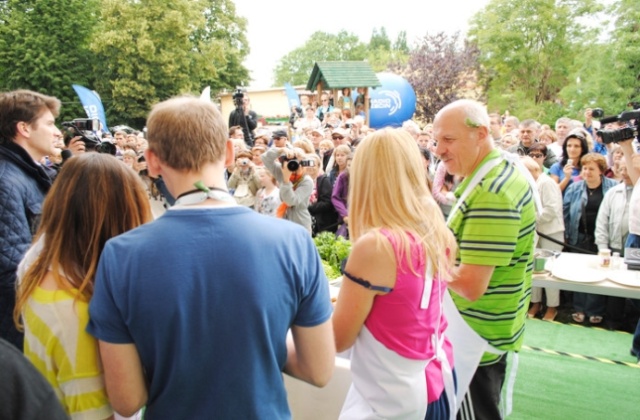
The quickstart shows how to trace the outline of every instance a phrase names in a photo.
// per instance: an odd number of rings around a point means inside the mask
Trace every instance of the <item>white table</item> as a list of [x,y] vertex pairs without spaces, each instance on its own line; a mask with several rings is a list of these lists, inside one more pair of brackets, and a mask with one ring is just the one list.
[[[551,273],[533,274],[532,280],[533,286],[554,288],[563,290],[629,298],[640,299],[640,283],[638,287],[626,286],[607,279],[596,282],[569,281],[552,276],[553,268]],[[570,269],[574,269],[577,273],[582,269],[587,268],[594,269],[606,276],[612,275],[612,269],[598,268],[599,256],[573,253],[562,253],[553,263],[553,267],[561,267]]]

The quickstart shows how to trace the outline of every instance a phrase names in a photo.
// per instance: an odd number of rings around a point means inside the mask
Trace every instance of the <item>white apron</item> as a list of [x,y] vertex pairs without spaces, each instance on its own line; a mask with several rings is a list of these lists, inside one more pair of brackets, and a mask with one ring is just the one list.
[[[408,359],[387,348],[374,337],[364,325],[352,348],[351,359],[352,382],[340,415],[339,419],[424,419],[427,411],[427,391],[426,368],[431,361],[439,360],[442,366],[445,391],[449,399],[451,419],[455,419],[455,394],[452,370],[442,345],[444,340],[435,333],[431,338],[434,342],[435,354],[433,358],[425,360]],[[428,263],[425,275],[425,283],[420,308],[427,311],[432,291],[433,271]],[[437,332],[443,315],[442,301],[438,321]]]

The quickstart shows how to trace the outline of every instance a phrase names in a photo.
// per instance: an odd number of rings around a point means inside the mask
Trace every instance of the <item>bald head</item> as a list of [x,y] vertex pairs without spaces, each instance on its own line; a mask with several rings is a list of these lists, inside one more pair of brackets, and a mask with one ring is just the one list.
[[459,100],[448,105],[438,112],[434,121],[434,137],[437,142],[436,153],[442,160],[448,172],[455,175],[466,176],[470,175],[485,157],[493,148],[493,141],[489,134],[490,120],[485,106],[478,102],[470,100]]

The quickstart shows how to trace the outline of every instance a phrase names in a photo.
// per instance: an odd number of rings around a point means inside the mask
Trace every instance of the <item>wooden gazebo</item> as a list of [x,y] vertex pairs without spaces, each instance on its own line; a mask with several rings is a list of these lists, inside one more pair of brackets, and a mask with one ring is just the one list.
[[366,119],[365,124],[369,125],[369,88],[381,87],[381,83],[368,62],[362,61],[328,61],[326,62],[316,62],[306,87],[308,91],[316,91],[317,99],[320,102],[320,97],[323,91],[328,90],[332,90],[334,98],[337,98],[338,91],[344,88],[349,88],[354,89],[361,88],[365,88],[365,98],[364,103]]

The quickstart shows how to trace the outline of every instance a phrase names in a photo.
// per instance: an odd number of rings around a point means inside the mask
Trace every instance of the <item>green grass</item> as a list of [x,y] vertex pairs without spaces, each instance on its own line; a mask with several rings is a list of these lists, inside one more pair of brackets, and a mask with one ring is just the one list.
[[[520,362],[514,391],[513,412],[509,419],[640,419],[640,371],[629,351],[632,335],[601,329],[533,320],[528,320],[525,336],[525,346],[520,353]],[[614,364],[608,361],[626,362],[631,365]],[[591,360],[580,356],[594,357],[602,360]]]

